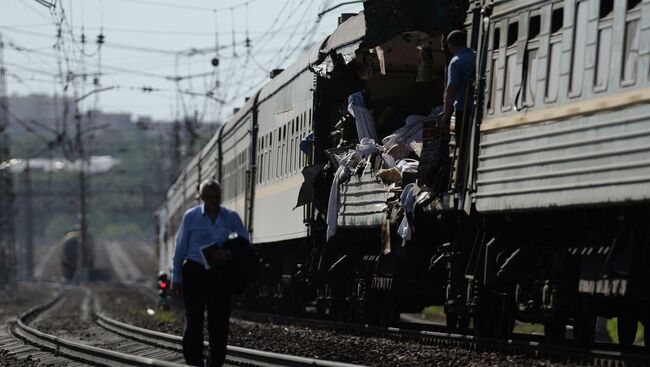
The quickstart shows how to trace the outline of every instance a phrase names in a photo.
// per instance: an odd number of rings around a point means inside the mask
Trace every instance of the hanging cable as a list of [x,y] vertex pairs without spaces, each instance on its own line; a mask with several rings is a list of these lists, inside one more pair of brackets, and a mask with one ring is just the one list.
[[235,23],[234,8],[230,8],[231,18],[232,38],[232,51],[233,57],[237,57],[236,46],[235,27]]

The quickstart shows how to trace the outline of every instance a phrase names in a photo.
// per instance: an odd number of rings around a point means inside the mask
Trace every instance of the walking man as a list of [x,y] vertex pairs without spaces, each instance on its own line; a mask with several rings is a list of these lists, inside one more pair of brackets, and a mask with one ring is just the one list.
[[[186,309],[186,319],[183,337],[183,352],[186,363],[193,366],[203,366],[203,342],[204,312],[207,307],[209,343],[210,347],[207,362],[207,367],[222,366],[225,360],[231,301],[229,279],[230,253],[222,247],[233,233],[249,241],[249,235],[240,218],[236,212],[221,206],[221,187],[217,181],[209,179],[202,182],[199,188],[199,195],[203,203],[187,210],[183,216],[176,238],[176,244],[172,268],[172,294],[178,297],[183,296]],[[216,249],[210,252],[212,266],[208,270],[200,248],[216,244]]]

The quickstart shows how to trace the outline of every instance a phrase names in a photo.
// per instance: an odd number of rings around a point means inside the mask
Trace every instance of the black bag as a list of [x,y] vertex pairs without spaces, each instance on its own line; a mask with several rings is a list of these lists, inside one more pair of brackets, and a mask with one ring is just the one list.
[[224,244],[224,248],[230,251],[231,257],[231,261],[230,265],[231,273],[230,286],[231,294],[240,294],[252,283],[257,279],[260,271],[259,259],[249,241],[239,236],[228,240]]

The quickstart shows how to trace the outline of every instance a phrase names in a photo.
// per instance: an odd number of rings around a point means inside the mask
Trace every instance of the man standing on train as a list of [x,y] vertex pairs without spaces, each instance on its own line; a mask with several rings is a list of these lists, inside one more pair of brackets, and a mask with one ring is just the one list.
[[[187,210],[183,216],[176,238],[176,244],[172,268],[172,293],[178,297],[183,296],[186,308],[186,319],[183,337],[183,352],[186,363],[193,366],[203,366],[203,342],[204,312],[207,306],[209,342],[210,348],[206,366],[221,366],[225,362],[231,301],[231,289],[228,268],[231,262],[230,252],[223,248],[224,243],[235,234],[249,242],[249,235],[240,218],[236,212],[221,206],[221,188],[219,182],[209,179],[200,183],[199,194],[203,203]],[[205,258],[206,250],[210,246],[209,261]]]
[[459,147],[458,168],[456,183],[456,189],[460,189],[466,177],[466,156],[469,151],[470,135],[470,122],[471,110],[473,106],[473,93],[472,86],[475,78],[476,62],[476,52],[467,46],[466,41],[466,36],[462,31],[454,30],[447,37],[448,48],[453,56],[448,66],[447,84],[444,96],[444,107],[441,116],[441,121],[449,127],[452,114],[455,114],[455,128],[456,138],[459,143]]

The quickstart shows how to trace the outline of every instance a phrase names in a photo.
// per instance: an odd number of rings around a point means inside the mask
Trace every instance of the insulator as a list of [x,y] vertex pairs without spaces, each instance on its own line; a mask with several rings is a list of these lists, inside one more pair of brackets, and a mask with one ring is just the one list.
[[217,57],[213,57],[211,61],[211,63],[213,67],[217,67],[219,64],[219,59]]

